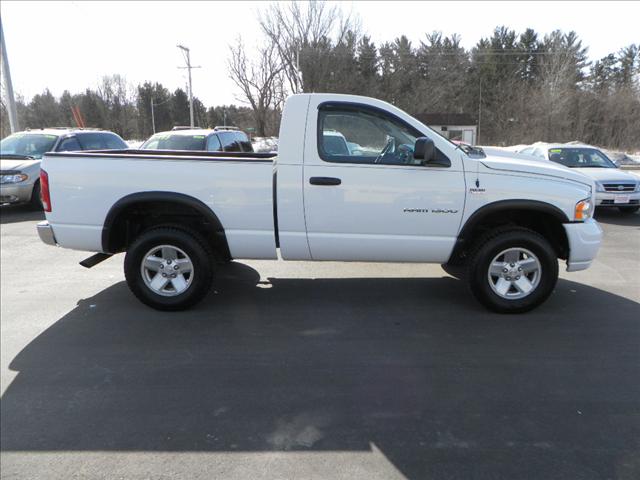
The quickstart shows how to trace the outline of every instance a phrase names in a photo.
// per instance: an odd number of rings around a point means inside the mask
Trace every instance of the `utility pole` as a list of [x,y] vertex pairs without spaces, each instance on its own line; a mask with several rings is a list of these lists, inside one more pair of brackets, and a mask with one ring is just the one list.
[[155,107],[168,103],[170,100],[170,98],[162,102],[158,103],[154,103],[154,98],[152,95],[150,98],[151,115],[153,135],[154,134],[156,133],[155,120],[155,112],[154,107]]
[[192,84],[192,79],[191,70],[194,68],[202,68],[199,66],[192,66],[190,60],[190,49],[182,45],[178,44],[177,47],[182,50],[185,54],[186,67],[177,67],[180,68],[186,68],[188,71],[189,96],[190,116],[190,125],[192,129],[195,126],[194,121],[193,103]]
[[155,127],[155,123],[154,108],[153,97],[150,98],[151,112],[152,126],[153,134],[157,133],[156,132]]
[[6,90],[6,98],[11,134],[19,130],[19,126],[18,121],[15,101],[11,78],[8,58],[1,19],[0,20],[0,48],[2,56],[2,69],[4,72],[4,78]]
[[482,80],[480,77],[479,86],[479,94],[478,115],[478,123],[477,127],[476,144],[477,146],[480,142],[480,136],[481,118],[481,114],[482,92]]

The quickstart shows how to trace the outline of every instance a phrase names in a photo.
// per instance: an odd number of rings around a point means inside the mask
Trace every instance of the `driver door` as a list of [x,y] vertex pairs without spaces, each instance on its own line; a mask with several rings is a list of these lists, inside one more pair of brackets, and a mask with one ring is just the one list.
[[309,109],[303,173],[304,203],[308,242],[312,258],[316,260],[405,261],[442,262],[447,260],[454,245],[463,210],[465,185],[460,159],[452,159],[450,167],[426,166],[413,158],[413,148],[416,138],[425,135],[403,120],[376,107],[344,102],[319,103],[314,106],[312,100]]

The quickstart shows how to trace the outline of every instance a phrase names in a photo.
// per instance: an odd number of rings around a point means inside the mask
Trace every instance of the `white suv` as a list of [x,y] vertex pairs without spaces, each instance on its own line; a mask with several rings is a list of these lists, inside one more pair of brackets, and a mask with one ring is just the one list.
[[630,172],[623,171],[600,150],[592,146],[576,144],[559,144],[537,143],[519,151],[519,153],[554,162],[576,170],[593,179],[596,185],[596,207],[616,207],[623,213],[634,213],[640,209],[640,177]]

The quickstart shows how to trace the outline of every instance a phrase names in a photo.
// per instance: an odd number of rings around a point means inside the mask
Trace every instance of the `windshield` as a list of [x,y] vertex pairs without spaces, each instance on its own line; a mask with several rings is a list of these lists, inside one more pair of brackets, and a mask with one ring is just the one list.
[[603,153],[596,149],[590,148],[555,148],[549,150],[549,160],[571,168],[616,168],[616,165],[610,160]]
[[17,133],[7,137],[0,142],[0,155],[6,156],[11,155],[15,155],[40,159],[44,154],[52,149],[58,137],[57,135],[37,134],[31,134]]
[[197,150],[202,151],[206,150],[205,145],[205,135],[192,135],[176,134],[162,133],[153,136],[140,147],[141,149],[160,150]]

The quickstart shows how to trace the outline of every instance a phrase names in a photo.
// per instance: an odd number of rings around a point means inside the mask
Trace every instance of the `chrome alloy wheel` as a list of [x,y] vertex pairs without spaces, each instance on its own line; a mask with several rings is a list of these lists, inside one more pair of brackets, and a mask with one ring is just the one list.
[[520,299],[528,296],[536,289],[540,282],[542,270],[541,264],[538,258],[529,250],[517,247],[505,250],[496,255],[490,264],[488,274],[488,281],[493,291],[502,298],[510,300]]
[[142,277],[146,286],[155,293],[164,296],[170,297],[179,295],[186,291],[193,284],[194,270],[192,262],[188,255],[182,249],[169,245],[163,245],[154,247],[143,256],[141,264],[141,271]]

